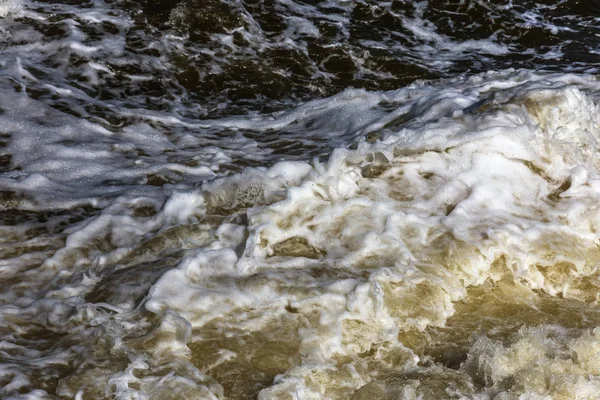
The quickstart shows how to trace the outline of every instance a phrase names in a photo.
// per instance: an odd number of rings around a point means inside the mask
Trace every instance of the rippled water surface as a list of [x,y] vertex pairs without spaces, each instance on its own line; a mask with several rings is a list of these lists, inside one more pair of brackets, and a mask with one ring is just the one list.
[[60,1],[0,0],[0,397],[8,399],[482,399],[600,399],[600,159],[598,155],[600,136],[600,6],[594,1],[302,1],[166,0]]

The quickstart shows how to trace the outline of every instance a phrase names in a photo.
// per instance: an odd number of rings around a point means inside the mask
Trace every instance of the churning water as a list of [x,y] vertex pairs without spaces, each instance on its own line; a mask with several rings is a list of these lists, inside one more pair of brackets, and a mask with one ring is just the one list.
[[11,399],[383,399],[599,399],[600,393],[600,4],[589,0],[336,1],[144,0],[0,0],[0,397]]

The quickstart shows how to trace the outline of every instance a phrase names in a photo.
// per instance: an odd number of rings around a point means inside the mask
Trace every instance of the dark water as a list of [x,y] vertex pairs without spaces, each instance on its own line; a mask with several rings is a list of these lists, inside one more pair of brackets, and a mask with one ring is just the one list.
[[[76,113],[72,106],[55,102],[54,107],[83,115],[111,115],[106,99],[123,106],[159,110],[176,110],[183,115],[214,118],[221,115],[285,109],[299,102],[333,95],[348,87],[376,90],[393,90],[419,79],[434,79],[511,68],[557,71],[597,72],[598,62],[600,5],[595,2],[572,1],[459,1],[324,2],[264,1],[166,1],[124,2],[39,2],[27,7],[52,18],[15,17],[10,25],[32,27],[39,36],[5,40],[4,52],[13,55],[29,42],[55,43],[72,35],[72,22],[85,36],[84,45],[100,47],[95,51],[81,53],[65,46],[31,55],[32,75],[73,87],[100,103],[95,106],[82,102],[80,111]],[[95,61],[104,63],[108,71],[98,71],[91,80],[88,64]],[[104,15],[99,20],[82,18],[78,13],[90,12],[99,7]],[[52,100],[43,88],[27,87],[33,97]],[[29,66],[29,56],[22,57],[25,67]],[[113,41],[122,42],[117,46],[106,46]]]

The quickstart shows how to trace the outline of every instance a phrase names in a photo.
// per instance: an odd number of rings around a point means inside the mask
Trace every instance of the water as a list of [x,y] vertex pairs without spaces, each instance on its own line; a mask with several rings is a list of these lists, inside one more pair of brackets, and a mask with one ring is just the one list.
[[600,271],[600,161],[598,154],[600,131],[600,9],[597,2],[563,1],[247,1],[60,1],[0,0],[0,397],[11,399],[529,399],[595,399],[600,397]]

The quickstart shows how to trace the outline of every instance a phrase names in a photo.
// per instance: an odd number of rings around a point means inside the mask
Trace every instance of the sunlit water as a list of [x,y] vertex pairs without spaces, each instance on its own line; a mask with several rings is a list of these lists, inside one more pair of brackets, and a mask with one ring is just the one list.
[[600,158],[598,151],[600,136],[600,9],[596,3],[575,1],[360,1],[42,1],[0,0],[0,397],[11,399],[496,399],[600,399]]

